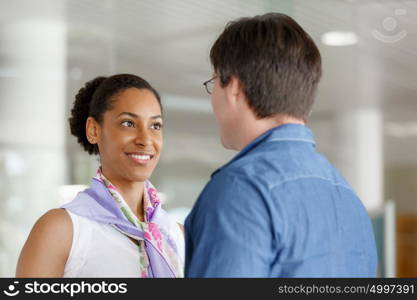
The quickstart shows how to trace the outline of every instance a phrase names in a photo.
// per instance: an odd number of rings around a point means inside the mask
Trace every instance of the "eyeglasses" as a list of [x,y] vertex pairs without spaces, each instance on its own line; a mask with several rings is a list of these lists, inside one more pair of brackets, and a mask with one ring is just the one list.
[[216,76],[215,76],[210,79],[204,82],[203,85],[204,85],[207,92],[207,93],[211,95],[213,90],[214,84],[214,80],[218,77]]

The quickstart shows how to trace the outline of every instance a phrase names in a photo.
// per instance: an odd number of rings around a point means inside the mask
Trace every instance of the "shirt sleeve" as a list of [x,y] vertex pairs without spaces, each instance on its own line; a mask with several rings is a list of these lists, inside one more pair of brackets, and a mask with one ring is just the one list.
[[273,237],[271,226],[270,213],[263,194],[254,182],[244,176],[221,172],[214,175],[201,194],[185,223],[186,235],[186,258],[185,273],[186,277],[268,277],[270,273],[270,267],[273,256]]

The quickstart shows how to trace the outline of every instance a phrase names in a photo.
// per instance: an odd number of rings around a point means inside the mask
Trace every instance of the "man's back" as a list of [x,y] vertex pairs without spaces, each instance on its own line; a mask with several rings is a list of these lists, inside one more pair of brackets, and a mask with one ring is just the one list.
[[210,60],[213,67],[213,77],[203,83],[211,97],[211,102],[223,147],[240,151],[233,160],[213,174],[186,221],[186,277],[364,277],[376,275],[376,252],[371,223],[364,207],[349,185],[327,161],[315,151],[313,138],[310,130],[304,126],[311,114],[317,88],[322,73],[321,54],[313,39],[295,20],[284,14],[274,12],[258,16],[241,18],[228,23],[213,45],[210,51]]
[[371,224],[365,208],[347,183],[322,155],[316,152],[311,131],[303,125],[288,124],[273,129],[259,137],[244,149],[229,163],[215,173],[198,200],[186,223],[187,237],[187,252],[186,275],[192,277],[370,277],[376,275],[376,251]]

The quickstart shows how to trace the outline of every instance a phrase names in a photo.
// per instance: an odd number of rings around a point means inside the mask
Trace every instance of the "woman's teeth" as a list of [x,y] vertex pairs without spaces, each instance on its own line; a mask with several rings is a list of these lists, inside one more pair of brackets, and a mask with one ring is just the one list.
[[150,160],[151,156],[149,155],[141,155],[129,154],[127,155],[135,159],[144,161],[149,160]]

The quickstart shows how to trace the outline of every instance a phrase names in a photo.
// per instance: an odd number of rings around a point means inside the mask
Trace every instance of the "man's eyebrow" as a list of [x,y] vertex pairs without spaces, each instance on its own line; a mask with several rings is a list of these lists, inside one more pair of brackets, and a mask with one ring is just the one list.
[[[134,118],[139,118],[139,115],[136,114],[131,112],[123,112],[119,114],[116,118],[120,117],[122,115],[126,115],[130,116]],[[162,115],[154,115],[156,116],[152,116],[149,118],[153,119],[157,119],[162,118]]]

